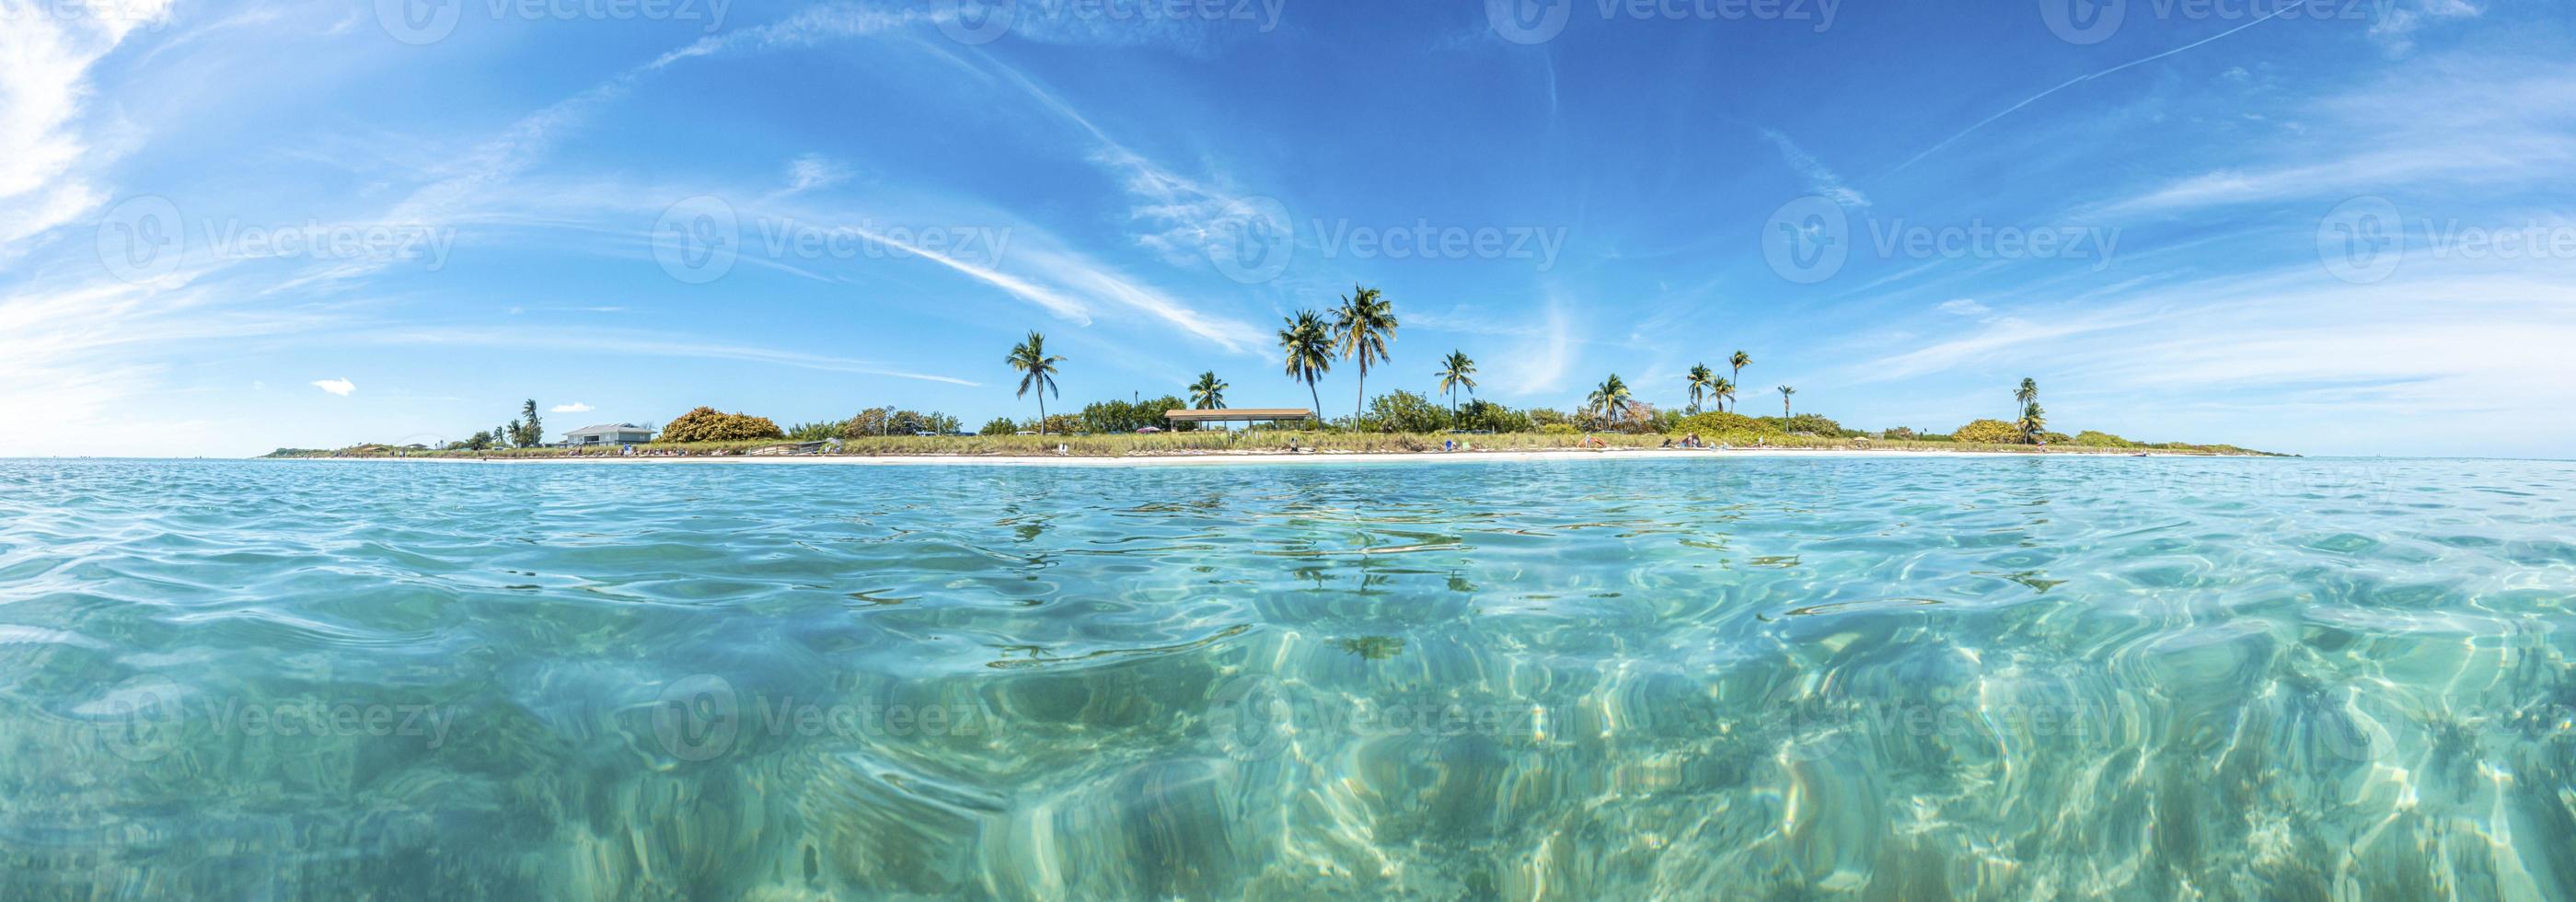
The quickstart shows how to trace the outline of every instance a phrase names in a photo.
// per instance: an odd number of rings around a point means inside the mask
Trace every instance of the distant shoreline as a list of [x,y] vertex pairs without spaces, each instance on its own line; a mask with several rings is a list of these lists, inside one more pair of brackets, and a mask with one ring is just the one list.
[[1056,467],[1227,465],[1234,464],[1437,463],[1511,462],[1595,459],[1656,460],[1723,458],[1812,457],[1858,459],[2006,457],[2260,457],[2265,455],[2115,450],[1990,451],[1894,449],[1741,447],[1728,449],[1643,448],[1392,452],[1220,452],[1125,455],[973,455],[951,454],[812,455],[479,457],[442,455],[272,458],[299,461],[352,461],[535,465],[749,464],[891,466],[1023,466]]

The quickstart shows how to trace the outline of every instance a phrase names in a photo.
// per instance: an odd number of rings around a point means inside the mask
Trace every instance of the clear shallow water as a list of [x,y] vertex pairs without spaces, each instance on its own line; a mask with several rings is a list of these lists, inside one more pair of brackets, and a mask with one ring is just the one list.
[[212,897],[1344,897],[1983,896],[2528,898],[2576,893],[2575,464],[2441,461],[1781,458],[1512,464],[1076,469],[0,461],[0,898],[156,893]]

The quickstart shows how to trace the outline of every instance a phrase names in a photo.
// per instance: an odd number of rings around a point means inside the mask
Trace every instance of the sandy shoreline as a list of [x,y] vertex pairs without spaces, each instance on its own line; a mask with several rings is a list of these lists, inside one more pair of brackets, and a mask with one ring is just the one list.
[[[1536,450],[1383,453],[1379,452],[1220,452],[1121,456],[921,455],[629,457],[411,457],[293,458],[289,460],[578,465],[709,464],[904,466],[1093,467],[1276,464],[1493,463],[1613,459],[1650,460],[1780,457],[1816,457],[1851,459],[1970,458],[2020,459],[2035,456],[2101,458],[2138,456],[2138,452],[2011,452],[1934,450],[1744,448],[1724,449],[1678,449]],[[2242,456],[2146,452],[2144,456],[2167,457]]]

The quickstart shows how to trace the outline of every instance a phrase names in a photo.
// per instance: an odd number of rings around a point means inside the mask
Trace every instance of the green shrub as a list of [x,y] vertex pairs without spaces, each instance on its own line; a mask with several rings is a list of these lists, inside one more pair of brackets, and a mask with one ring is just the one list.
[[978,434],[982,436],[1005,436],[1014,434],[1018,428],[1016,423],[1007,417],[997,417],[990,421],[981,428]]
[[2137,443],[2113,434],[2098,431],[2086,430],[2074,436],[2070,443],[2077,446],[2090,447],[2131,448],[2142,447]]
[[1704,436],[1735,434],[1775,434],[1780,431],[1770,423],[1732,412],[1705,412],[1683,417],[1673,423],[1666,431],[1670,433],[1698,433]]
[[1953,441],[1965,443],[1996,444],[2021,444],[2022,436],[2020,430],[2011,424],[1996,419],[1978,419],[1960,427],[1952,433]]
[[724,413],[702,405],[672,420],[656,438],[663,442],[719,442],[785,438],[784,432],[770,419],[738,413]]
[[1449,429],[1449,414],[1445,407],[1434,404],[1421,395],[1401,389],[1372,399],[1360,427],[1361,431],[1425,434],[1441,432]]
[[1580,434],[1581,430],[1568,423],[1562,422],[1547,423],[1538,430],[1542,435],[1571,435]]

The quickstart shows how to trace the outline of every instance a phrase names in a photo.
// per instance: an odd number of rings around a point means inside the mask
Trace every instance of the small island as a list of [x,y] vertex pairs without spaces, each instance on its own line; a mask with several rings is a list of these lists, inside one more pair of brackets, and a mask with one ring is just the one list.
[[[1776,385],[1780,416],[1748,416],[1735,409],[1744,372],[1756,359],[1742,349],[1722,358],[1725,372],[1696,363],[1680,379],[1685,404],[1673,408],[1644,401],[1622,377],[1611,372],[1573,409],[1510,407],[1474,397],[1479,365],[1461,348],[1439,357],[1430,396],[1401,388],[1371,397],[1365,388],[1373,366],[1383,372],[1399,326],[1392,302],[1379,290],[1358,285],[1330,315],[1309,309],[1285,318],[1277,334],[1281,372],[1307,389],[1313,408],[1230,409],[1226,395],[1233,387],[1210,369],[1177,396],[1088,403],[1076,413],[1047,413],[1065,357],[1048,353],[1045,336],[1032,330],[1003,360],[1018,379],[1017,397],[1037,396],[1034,419],[996,417],[970,433],[958,418],[941,413],[874,407],[845,418],[780,427],[770,418],[700,406],[658,428],[626,422],[583,427],[548,443],[535,399],[526,400],[515,420],[443,446],[366,444],[328,450],[280,448],[270,458],[624,459],[761,457],[1124,458],[1330,454],[1781,450],[2230,455],[2281,456],[2224,444],[2148,443],[2090,429],[2070,435],[2051,429],[2034,379],[2024,377],[2012,392],[2013,420],[1977,419],[1947,431],[1903,427],[1863,430],[1794,407],[1796,386]],[[1353,414],[1323,417],[1319,384],[1338,362],[1356,370]]]

